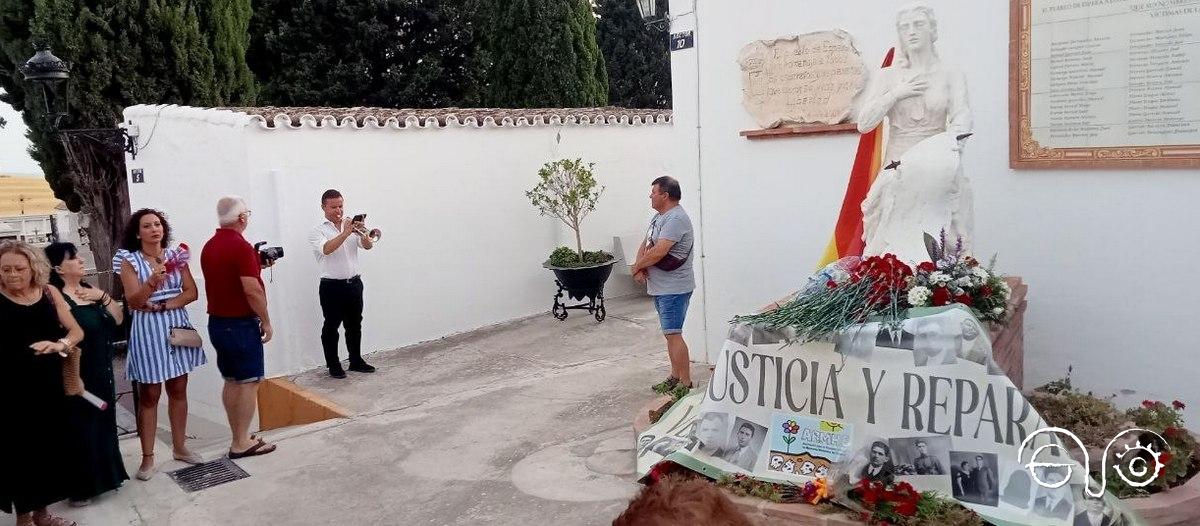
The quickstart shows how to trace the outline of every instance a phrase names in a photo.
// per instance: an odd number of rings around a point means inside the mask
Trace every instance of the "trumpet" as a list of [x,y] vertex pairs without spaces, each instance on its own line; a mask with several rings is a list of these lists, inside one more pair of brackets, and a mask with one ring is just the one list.
[[[365,224],[361,224],[354,227],[354,232],[360,236],[370,239],[372,243],[378,243],[381,239],[382,235],[382,231],[377,228],[368,230],[365,226]],[[364,223],[367,214],[360,214],[351,219],[356,223]]]

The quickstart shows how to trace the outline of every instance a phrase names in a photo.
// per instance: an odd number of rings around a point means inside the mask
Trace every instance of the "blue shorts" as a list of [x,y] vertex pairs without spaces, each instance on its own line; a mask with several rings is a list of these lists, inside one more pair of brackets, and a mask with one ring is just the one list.
[[654,296],[656,310],[660,320],[660,326],[664,335],[681,334],[692,292],[678,294],[671,294]]
[[210,316],[208,330],[211,342],[216,351],[218,370],[225,380],[242,384],[259,382],[265,378],[264,349],[261,339],[260,323],[258,317],[242,318],[230,318]]

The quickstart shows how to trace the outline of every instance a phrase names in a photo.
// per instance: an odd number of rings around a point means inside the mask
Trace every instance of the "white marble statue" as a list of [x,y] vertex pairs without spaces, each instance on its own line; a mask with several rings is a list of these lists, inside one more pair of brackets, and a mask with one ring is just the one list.
[[936,50],[937,22],[932,9],[922,4],[910,4],[899,11],[897,16],[898,52],[893,65],[880,71],[863,101],[858,117],[859,131],[865,133],[887,118],[885,152],[879,173],[862,205],[866,256],[893,253],[906,262],[917,263],[928,259],[923,237],[926,232],[936,235],[944,228],[950,241],[962,235],[964,246],[969,249],[973,226],[973,206],[969,182],[961,171],[961,140],[971,132],[971,118],[964,75],[941,62]]

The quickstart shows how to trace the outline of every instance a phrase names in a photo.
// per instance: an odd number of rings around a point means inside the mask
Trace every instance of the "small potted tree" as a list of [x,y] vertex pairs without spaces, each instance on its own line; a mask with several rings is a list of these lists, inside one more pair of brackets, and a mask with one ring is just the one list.
[[[580,226],[583,220],[593,210],[604,188],[598,187],[592,171],[593,163],[583,163],[581,159],[564,159],[545,164],[538,172],[539,183],[525,195],[542,215],[557,218],[573,230],[576,242],[575,248],[562,246],[554,250],[543,266],[553,271],[559,289],[554,299],[552,314],[560,320],[567,319],[568,309],[585,309],[599,321],[604,320],[603,286],[611,274],[616,258],[605,251],[583,251]],[[560,301],[565,292],[574,300],[588,299],[586,303],[570,306]]]

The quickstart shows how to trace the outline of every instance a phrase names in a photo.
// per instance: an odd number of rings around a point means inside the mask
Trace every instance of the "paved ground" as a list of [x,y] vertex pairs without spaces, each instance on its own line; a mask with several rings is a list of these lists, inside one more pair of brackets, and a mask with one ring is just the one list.
[[[666,358],[649,298],[609,300],[608,319],[600,324],[580,313],[561,323],[547,315],[418,346],[376,354],[370,359],[380,370],[372,376],[352,373],[348,380],[334,380],[316,371],[300,375],[294,381],[354,411],[355,417],[266,433],[281,445],[274,454],[237,461],[252,477],[194,493],[185,493],[163,472],[148,482],[133,481],[85,509],[57,508],[82,525],[159,524],[199,525],[400,524],[458,525],[609,524],[634,492],[631,416],[652,395],[647,387],[665,376]],[[200,452],[210,459],[221,456],[226,438],[210,436],[195,441]],[[121,442],[131,474],[140,454],[134,439]],[[173,461],[162,466],[165,471],[182,467]],[[167,453],[170,447],[160,443],[159,453]]]

